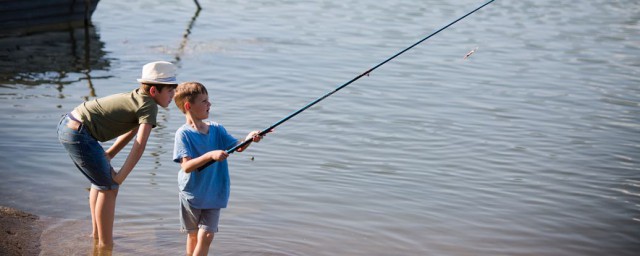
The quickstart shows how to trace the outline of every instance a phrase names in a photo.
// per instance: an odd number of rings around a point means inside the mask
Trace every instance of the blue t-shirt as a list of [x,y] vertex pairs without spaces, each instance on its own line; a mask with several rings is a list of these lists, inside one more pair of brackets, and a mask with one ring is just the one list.
[[[227,160],[217,161],[200,171],[195,170],[189,173],[180,170],[178,176],[178,180],[180,195],[186,199],[192,207],[199,209],[226,208],[228,202],[230,191],[230,181]],[[223,126],[213,122],[209,122],[209,129],[208,134],[203,134],[186,124],[182,126],[176,131],[173,158],[174,162],[180,163],[181,159],[184,157],[196,158],[212,150],[226,150],[236,145],[239,141],[229,134]]]

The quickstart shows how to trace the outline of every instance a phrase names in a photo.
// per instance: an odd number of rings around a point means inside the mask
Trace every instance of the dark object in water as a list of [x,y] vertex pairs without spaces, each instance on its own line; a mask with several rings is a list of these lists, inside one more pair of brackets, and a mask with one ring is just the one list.
[[0,0],[0,37],[5,36],[13,36],[50,29],[84,26],[90,21],[91,16],[95,10],[99,0]]

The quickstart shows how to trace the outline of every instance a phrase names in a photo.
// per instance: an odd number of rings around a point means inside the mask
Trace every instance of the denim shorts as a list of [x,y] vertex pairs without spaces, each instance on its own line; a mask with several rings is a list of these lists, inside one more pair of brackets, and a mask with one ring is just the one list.
[[98,141],[91,135],[84,125],[80,125],[77,131],[66,126],[70,120],[68,114],[63,116],[59,123],[57,131],[60,143],[65,147],[76,167],[85,175],[92,185],[91,187],[98,190],[111,190],[118,189],[119,185],[113,180],[110,161],[105,154],[105,151]]
[[220,214],[220,208],[208,209],[197,209],[190,206],[188,202],[184,197],[180,195],[180,211],[181,231],[190,233],[197,232],[199,228],[212,233],[217,233]]

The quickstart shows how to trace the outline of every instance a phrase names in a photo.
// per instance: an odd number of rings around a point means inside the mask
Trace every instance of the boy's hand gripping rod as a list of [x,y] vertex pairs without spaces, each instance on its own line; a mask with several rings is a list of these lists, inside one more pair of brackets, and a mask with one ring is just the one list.
[[[285,122],[321,101],[342,89],[357,80],[366,75],[368,76],[371,72],[395,58],[428,39],[475,12],[491,3],[496,0],[491,0],[478,7],[472,11],[457,19],[436,31],[429,35],[418,41],[412,45],[399,52],[373,67],[361,74],[355,77],[349,81],[336,88],[332,91],[328,93],[308,104],[302,108],[294,112],[288,116],[275,123],[269,127],[263,130],[258,135],[263,136],[278,126]],[[232,154],[240,148],[243,147],[252,142],[250,138],[249,140],[246,140],[230,149],[226,150],[227,154]],[[210,162],[197,169],[202,170],[211,164],[216,161],[210,161]]]

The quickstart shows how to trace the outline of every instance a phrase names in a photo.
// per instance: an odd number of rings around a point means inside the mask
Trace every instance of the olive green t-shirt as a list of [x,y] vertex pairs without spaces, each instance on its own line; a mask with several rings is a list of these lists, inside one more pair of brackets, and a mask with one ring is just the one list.
[[137,89],[131,92],[116,94],[93,100],[82,103],[75,109],[79,115],[84,125],[95,139],[102,142],[110,140],[119,136],[131,130],[141,124],[151,124],[154,128],[157,124],[156,119],[158,107],[154,99],[141,89]]

